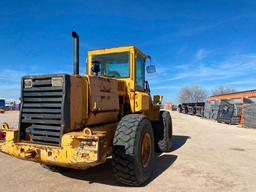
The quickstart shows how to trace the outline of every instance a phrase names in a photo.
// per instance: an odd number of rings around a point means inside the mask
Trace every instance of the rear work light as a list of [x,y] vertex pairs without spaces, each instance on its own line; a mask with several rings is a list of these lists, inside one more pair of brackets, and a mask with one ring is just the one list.
[[5,140],[6,136],[6,132],[4,132],[0,131],[0,141],[1,141]]
[[62,87],[64,82],[63,83],[63,78],[61,77],[53,77],[52,80],[52,86],[55,87]]
[[32,88],[32,79],[25,79],[24,82],[24,87],[27,88]]

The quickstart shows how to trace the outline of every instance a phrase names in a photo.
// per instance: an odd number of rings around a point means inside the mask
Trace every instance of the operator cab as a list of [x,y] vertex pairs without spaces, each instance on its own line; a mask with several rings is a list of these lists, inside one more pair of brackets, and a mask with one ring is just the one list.
[[[87,75],[95,75],[99,76],[106,77],[121,79],[128,81],[132,84],[130,88],[131,88],[137,91],[145,91],[148,85],[145,80],[145,64],[147,59],[150,59],[150,57],[146,55],[134,46],[123,46],[125,47],[106,48],[108,49],[93,50],[88,52],[88,58]],[[151,70],[153,66],[155,66],[151,65]]]

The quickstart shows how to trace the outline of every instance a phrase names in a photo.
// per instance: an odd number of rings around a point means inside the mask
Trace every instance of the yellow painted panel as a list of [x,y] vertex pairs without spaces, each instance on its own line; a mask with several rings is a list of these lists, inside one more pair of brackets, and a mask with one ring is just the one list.
[[149,93],[139,92],[135,92],[135,112],[141,112],[149,110],[149,106],[150,98],[148,94]]

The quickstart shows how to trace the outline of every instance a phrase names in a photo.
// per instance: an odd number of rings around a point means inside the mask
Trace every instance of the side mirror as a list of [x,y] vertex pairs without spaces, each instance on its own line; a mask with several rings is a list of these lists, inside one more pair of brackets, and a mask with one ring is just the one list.
[[148,73],[155,73],[156,71],[156,69],[155,65],[150,65],[146,67],[147,74]]
[[163,98],[163,96],[158,95],[154,95],[153,98],[153,103],[157,105],[161,105]]

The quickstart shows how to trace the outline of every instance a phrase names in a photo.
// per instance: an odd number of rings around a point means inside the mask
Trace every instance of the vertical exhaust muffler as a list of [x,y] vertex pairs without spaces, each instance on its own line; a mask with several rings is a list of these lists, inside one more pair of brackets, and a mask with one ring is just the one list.
[[79,75],[79,35],[74,31],[72,32],[72,36],[74,39],[74,75]]

